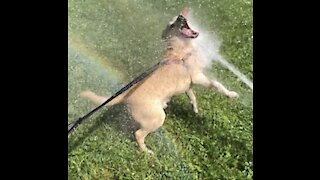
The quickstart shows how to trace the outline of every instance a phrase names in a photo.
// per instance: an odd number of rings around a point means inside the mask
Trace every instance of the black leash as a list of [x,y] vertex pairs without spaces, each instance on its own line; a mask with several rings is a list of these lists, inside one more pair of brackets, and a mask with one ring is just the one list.
[[121,89],[113,95],[103,103],[97,107],[92,110],[84,116],[77,119],[69,124],[68,125],[68,136],[70,132],[71,132],[86,119],[99,109],[127,90],[134,85],[144,79],[152,73],[157,69],[159,68],[161,64],[165,63],[167,62],[160,62],[154,66],[147,71],[143,73],[136,78]]

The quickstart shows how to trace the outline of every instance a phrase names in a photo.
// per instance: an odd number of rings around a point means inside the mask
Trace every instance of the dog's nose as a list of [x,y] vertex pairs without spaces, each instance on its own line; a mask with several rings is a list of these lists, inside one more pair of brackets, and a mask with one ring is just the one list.
[[199,32],[195,32],[194,30],[193,34],[195,38],[196,37],[199,35]]

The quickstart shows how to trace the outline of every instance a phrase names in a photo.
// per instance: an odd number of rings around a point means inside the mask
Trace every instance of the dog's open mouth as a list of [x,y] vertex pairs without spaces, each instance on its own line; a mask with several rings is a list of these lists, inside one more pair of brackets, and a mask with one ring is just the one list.
[[189,27],[187,23],[185,23],[179,30],[181,34],[187,38],[194,38],[198,37],[199,33],[193,30]]

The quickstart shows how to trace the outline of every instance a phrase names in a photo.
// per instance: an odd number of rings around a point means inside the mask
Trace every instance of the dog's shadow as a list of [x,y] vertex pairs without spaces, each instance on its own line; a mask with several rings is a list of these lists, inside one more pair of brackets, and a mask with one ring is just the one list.
[[[106,110],[104,110],[103,114],[91,120],[95,122],[91,125],[86,127],[86,129],[81,133],[74,132],[75,134],[72,133],[68,141],[68,153],[70,153],[80,145],[81,145],[83,141],[99,128],[105,123],[113,129],[123,134],[129,138],[134,141],[135,140],[133,134],[140,126],[135,122],[131,116],[127,111],[124,105],[120,104],[111,107]],[[186,122],[184,123],[192,124],[192,128],[201,128],[200,124],[194,122],[201,122],[202,118],[194,113],[192,109],[191,105],[184,101],[173,100],[169,104],[168,108],[165,110],[167,115],[176,117]],[[77,128],[82,128],[81,125]]]
[[191,125],[193,126],[189,128],[195,129],[193,128],[201,128],[202,126],[199,122],[203,122],[205,119],[194,112],[191,104],[186,101],[181,101],[178,97],[174,97],[168,106],[169,107],[165,110],[167,115],[170,117],[176,117],[186,123]]
[[[98,129],[102,127],[104,123],[108,124],[112,129],[114,129],[120,133],[122,133],[129,137],[129,138],[133,139],[133,132],[138,129],[138,126],[134,121],[127,111],[124,105],[119,104],[114,106],[110,107],[101,114],[101,115],[91,119],[91,121],[95,122],[90,125],[85,127],[87,128],[80,133],[77,133],[77,130],[69,135],[70,136],[68,140],[68,153],[70,153],[80,145],[81,145],[83,141]],[[84,128],[80,126],[76,128]]]

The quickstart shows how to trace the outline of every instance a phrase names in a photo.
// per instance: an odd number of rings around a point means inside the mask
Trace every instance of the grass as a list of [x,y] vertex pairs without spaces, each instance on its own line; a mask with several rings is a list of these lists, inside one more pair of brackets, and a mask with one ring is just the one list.
[[[252,92],[229,71],[217,64],[213,63],[211,73],[230,89],[237,91],[240,95],[239,99],[231,100],[214,91],[199,87],[194,88],[199,108],[199,114],[194,114],[186,96],[182,95],[173,98],[166,110],[167,116],[164,126],[148,136],[146,140],[146,145],[155,152],[154,157],[140,152],[132,134],[137,127],[122,105],[115,106],[109,109],[102,109],[91,117],[89,121],[81,125],[68,139],[68,179],[220,179],[252,179],[253,172],[252,125]],[[252,61],[252,0],[226,0],[222,1],[204,0],[192,0],[180,1],[170,0],[162,1],[140,0],[94,0],[88,1],[68,0],[69,35],[68,42],[69,47],[68,60],[68,118],[69,122],[91,110],[94,106],[88,102],[79,98],[78,95],[81,91],[89,89],[103,95],[110,95],[116,91],[136,76],[155,64],[161,59],[164,49],[164,44],[160,38],[162,30],[169,20],[174,16],[185,6],[191,7],[195,18],[207,29],[214,31],[216,35],[223,40],[220,50],[224,57],[250,79],[252,79],[253,66]]]

